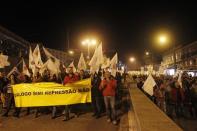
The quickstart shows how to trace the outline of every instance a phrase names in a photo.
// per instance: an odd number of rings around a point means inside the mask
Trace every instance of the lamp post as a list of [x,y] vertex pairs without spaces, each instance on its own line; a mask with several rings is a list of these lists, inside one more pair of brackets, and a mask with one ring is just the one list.
[[[168,42],[169,44],[169,37],[167,35],[163,34],[164,35],[160,35],[158,38],[158,41],[161,46],[166,45]],[[173,64],[175,72],[176,72],[176,67],[177,69],[176,64],[176,58],[175,49],[175,45],[174,43],[172,49],[173,47]]]
[[135,70],[136,66],[136,61],[135,57],[130,57],[129,60],[131,64],[132,62],[133,70]]
[[87,39],[83,41],[82,40],[82,45],[87,46],[87,50],[88,56],[87,54],[87,59],[90,59],[90,46],[92,46],[96,45],[97,41],[94,39]]

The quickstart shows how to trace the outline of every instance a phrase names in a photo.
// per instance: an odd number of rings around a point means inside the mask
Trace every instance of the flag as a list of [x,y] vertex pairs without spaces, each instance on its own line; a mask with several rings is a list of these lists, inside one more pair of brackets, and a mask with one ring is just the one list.
[[41,68],[41,67],[43,64],[41,57],[39,46],[38,43],[37,45],[33,52],[33,59],[37,68]]
[[32,69],[35,67],[35,63],[33,57],[33,55],[32,50],[30,45],[29,54],[29,68]]
[[49,63],[52,64],[51,62],[53,62],[54,69],[55,67],[56,69],[54,70],[57,70],[57,72],[60,72],[60,60],[58,59],[50,53],[47,49],[43,47],[44,52],[48,59],[50,59],[50,62]]
[[52,74],[56,74],[56,75],[61,71],[57,68],[56,64],[57,63],[55,63],[50,59],[48,59],[47,68],[50,72]]
[[8,56],[6,55],[0,54],[0,68],[4,68],[5,66],[9,66],[10,64],[8,61]]
[[92,57],[89,63],[90,67],[90,73],[94,74],[96,72],[99,70],[99,65],[95,64],[97,63],[98,55],[97,54],[98,50],[97,52],[98,48],[96,48]]
[[106,67],[110,67],[110,58],[104,57],[104,61],[101,67],[103,69],[108,68]]
[[86,63],[82,52],[78,63],[78,70],[86,70]]
[[45,49],[43,45],[43,49],[45,54],[48,58],[53,58],[58,59],[50,53],[46,48]]
[[53,74],[58,75],[59,71],[60,72],[59,68],[56,67],[56,63],[51,60],[53,59],[49,58],[42,66],[39,71],[39,72],[41,75],[45,72],[44,71],[48,69],[51,75],[55,75]]
[[104,60],[102,48],[102,43],[98,46],[97,51],[97,60],[96,65],[97,65],[101,66],[99,65],[103,64]]
[[73,72],[76,72],[76,69],[74,65],[74,61],[72,61],[68,67],[71,68],[73,68]]
[[146,80],[143,86],[143,90],[148,93],[148,94],[152,96],[153,94],[153,88],[156,84],[156,83],[151,74],[150,74]]
[[110,63],[111,74],[115,77],[116,75],[117,69],[118,57],[117,52],[111,60]]
[[28,69],[26,65],[24,59],[23,61],[23,68],[22,73],[30,77],[30,74]]
[[98,48],[96,48],[92,57],[89,63],[90,66],[92,66],[96,65],[97,61],[97,54],[98,50],[97,52]]

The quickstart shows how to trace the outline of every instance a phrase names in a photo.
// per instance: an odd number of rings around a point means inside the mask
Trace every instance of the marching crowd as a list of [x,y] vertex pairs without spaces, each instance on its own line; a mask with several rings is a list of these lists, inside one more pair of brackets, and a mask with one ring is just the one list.
[[[154,86],[153,91],[153,96],[149,96],[145,91],[144,93],[151,98],[152,101],[163,111],[170,117],[172,118],[176,117],[177,118],[183,117],[181,118],[197,118],[197,77],[193,77],[185,72],[180,77],[180,81],[178,75],[177,77],[167,76],[153,76],[156,83],[156,86]],[[143,85],[147,77],[148,76],[136,76],[135,78],[137,81],[137,87],[143,91]]]
[[[120,93],[118,93],[122,84],[122,83],[129,84],[128,74],[121,75],[120,73],[117,73],[116,77],[112,76],[108,70],[104,71],[100,71],[92,75],[82,69],[78,72],[73,72],[73,68],[69,67],[68,69],[62,72],[57,76],[55,75],[51,75],[49,71],[45,70],[44,74],[37,73],[37,75],[29,77],[28,76],[18,72],[14,72],[7,77],[4,72],[0,72],[0,84],[1,104],[3,108],[2,113],[2,117],[8,117],[10,112],[12,112],[12,108],[14,111],[13,116],[19,118],[21,112],[21,108],[15,106],[14,96],[12,89],[12,85],[21,83],[25,83],[48,82],[53,82],[62,83],[64,86],[68,83],[72,83],[82,79],[91,78],[91,82],[92,86],[91,90],[92,100],[91,104],[86,103],[84,104],[78,104],[61,106],[45,107],[27,107],[27,109],[23,109],[23,111],[26,110],[26,116],[34,112],[36,117],[43,113],[52,113],[52,119],[56,118],[59,115],[64,115],[63,121],[67,121],[67,120],[71,119],[70,112],[74,113],[74,117],[79,117],[80,114],[84,112],[83,108],[89,108],[93,109],[93,115],[91,115],[97,119],[100,118],[105,111],[107,115],[107,121],[112,122],[115,126],[117,123],[117,117],[116,113],[117,109],[115,106],[115,104],[120,97]],[[127,86],[129,85],[124,85]]]
[[73,68],[69,66],[69,68],[62,72],[58,75],[51,75],[49,71],[45,70],[44,74],[37,73],[37,75],[29,77],[28,76],[18,72],[14,72],[7,77],[4,72],[0,72],[0,87],[1,101],[0,101],[2,108],[1,112],[3,117],[8,117],[10,112],[14,111],[13,116],[20,118],[21,108],[15,106],[14,95],[12,89],[12,85],[22,83],[50,82],[60,83],[64,85],[88,78],[91,78],[91,86],[92,103],[78,104],[61,106],[43,107],[28,107],[22,111],[26,110],[26,115],[32,114],[34,112],[36,117],[45,113],[50,113],[52,114],[51,118],[54,119],[60,115],[63,115],[64,117],[63,121],[67,121],[71,119],[70,113],[73,112],[75,117],[79,117],[87,108],[92,109],[93,113],[93,117],[97,119],[101,117],[105,111],[107,115],[107,121],[112,122],[115,126],[117,123],[117,104],[122,98],[122,94],[121,90],[131,86],[132,80],[136,80],[138,88],[142,90],[159,108],[172,118],[175,116],[178,118],[180,117],[189,118],[197,118],[197,77],[193,77],[188,75],[187,73],[183,73],[181,77],[181,83],[178,77],[166,76],[153,76],[156,84],[153,89],[153,96],[151,96],[144,91],[143,88],[144,83],[148,76],[136,76],[130,77],[130,75],[126,73],[121,75],[118,71],[115,77],[107,70],[101,70],[94,74],[90,74],[82,69],[78,72],[73,72]]

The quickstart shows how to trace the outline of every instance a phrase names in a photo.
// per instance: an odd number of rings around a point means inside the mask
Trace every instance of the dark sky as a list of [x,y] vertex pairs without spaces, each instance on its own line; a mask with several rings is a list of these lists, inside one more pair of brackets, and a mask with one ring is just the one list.
[[122,60],[127,60],[130,55],[136,56],[141,58],[145,50],[149,50],[153,52],[160,53],[160,51],[157,47],[153,46],[153,38],[156,33],[161,30],[169,33],[172,39],[171,43],[182,44],[187,44],[197,40],[197,21],[196,4],[191,2],[172,2],[165,0],[166,1],[132,3],[110,2],[87,2],[59,3],[30,3],[32,2],[18,4],[10,3],[2,5],[0,9],[0,24],[29,41],[38,42],[43,42],[45,46],[57,49],[66,50],[67,37],[65,36],[69,31],[70,48],[83,48],[80,43],[85,37],[90,36],[95,37],[103,43],[104,49],[109,50],[117,50]]

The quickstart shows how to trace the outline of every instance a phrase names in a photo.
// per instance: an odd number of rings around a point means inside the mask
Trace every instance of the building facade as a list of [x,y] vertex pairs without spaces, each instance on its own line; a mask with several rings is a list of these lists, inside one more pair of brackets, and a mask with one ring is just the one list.
[[163,55],[163,60],[162,62],[165,67],[166,68],[168,69],[172,68],[172,69],[174,68],[182,70],[197,70],[197,41],[194,42],[189,44],[184,46],[185,45],[177,47],[174,49],[167,52]]

